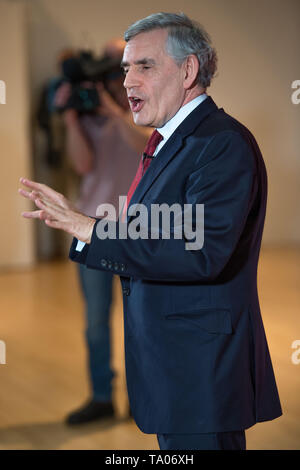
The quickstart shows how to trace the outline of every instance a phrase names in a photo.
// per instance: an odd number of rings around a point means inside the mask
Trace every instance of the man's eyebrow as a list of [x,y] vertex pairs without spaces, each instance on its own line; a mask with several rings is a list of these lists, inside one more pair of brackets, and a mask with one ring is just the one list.
[[[144,59],[140,59],[136,61],[134,61],[135,66],[136,65],[153,65],[155,64],[155,60],[150,58],[142,58]],[[130,66],[130,63],[126,62],[127,61],[122,61],[121,63],[121,67],[126,67]]]

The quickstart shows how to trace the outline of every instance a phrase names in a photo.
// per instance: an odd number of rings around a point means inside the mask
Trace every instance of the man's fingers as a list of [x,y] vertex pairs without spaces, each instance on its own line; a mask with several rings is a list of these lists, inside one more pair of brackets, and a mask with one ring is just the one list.
[[42,197],[42,194],[39,192],[35,190],[31,191],[30,192],[25,190],[21,188],[18,189],[19,194],[20,194],[25,197],[25,198],[30,199],[34,201],[37,197]]
[[57,212],[62,213],[62,212],[57,205],[57,204],[53,203],[50,199],[45,196],[38,191],[33,191],[29,192],[24,190],[20,188],[18,192],[26,198],[31,200],[39,207],[43,209],[50,208],[57,210]]
[[47,217],[45,220],[46,225],[52,228],[61,229],[67,231],[68,231],[66,226],[60,221],[54,220],[50,218]]
[[38,199],[45,202],[47,206],[54,207],[59,207],[55,204],[53,204],[51,200],[38,191],[33,191],[29,192],[21,188],[18,190],[19,194],[20,194],[26,198],[29,199],[35,203]]
[[19,181],[27,187],[32,189],[33,190],[40,190],[42,185],[39,183],[32,181],[23,177],[21,177]]
[[18,191],[21,195],[28,199],[34,200],[37,197],[41,195],[38,191],[30,191],[30,192],[25,190],[21,188],[19,188]]
[[19,190],[20,194],[33,201],[39,210],[23,212],[22,216],[26,218],[44,220],[46,225],[53,228],[63,230],[84,241],[90,241],[93,228],[91,224],[91,219],[83,214],[77,211],[75,207],[63,196],[45,185],[23,178],[19,179],[27,188],[31,190],[30,192],[23,189]]
[[34,201],[37,207],[38,207],[46,212],[52,218],[57,220],[65,216],[65,212],[62,210],[56,205],[52,203],[50,202],[52,201],[46,202],[41,199],[37,198]]
[[43,196],[37,196],[33,198],[33,200],[38,207],[43,206],[43,208],[47,209],[48,208],[58,212],[60,214],[64,214],[65,212],[65,208],[50,200]]
[[57,192],[48,186],[44,184],[35,182],[22,177],[21,179],[20,177],[20,182],[25,186],[29,188],[34,191],[40,192],[43,196],[45,196],[52,201],[62,205],[63,203],[63,195]]
[[28,218],[38,218],[42,220],[50,219],[53,220],[57,220],[61,218],[65,214],[60,209],[55,206],[52,205],[50,206],[44,202],[40,199],[36,198],[34,201],[36,205],[40,210],[34,211],[28,211],[22,212],[22,216]]
[[35,211],[28,211],[22,212],[22,214],[21,215],[26,218],[35,218],[39,219],[44,220],[47,218],[47,214],[42,210],[39,210]]
[[[19,179],[23,184],[31,189],[30,192],[20,188],[19,193],[26,198],[32,200],[35,204],[40,210],[23,212],[22,216],[26,218],[37,218],[43,220],[56,221],[61,220],[62,223],[65,219],[65,211],[64,205],[62,201],[61,195],[50,188],[44,185],[28,180],[24,178]],[[47,197],[48,194],[51,197]],[[59,227],[53,227],[56,228],[61,228]]]

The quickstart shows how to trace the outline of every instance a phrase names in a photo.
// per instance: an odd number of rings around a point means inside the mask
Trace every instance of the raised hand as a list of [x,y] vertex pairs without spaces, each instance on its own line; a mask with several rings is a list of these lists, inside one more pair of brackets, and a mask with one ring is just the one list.
[[21,188],[19,190],[19,194],[28,199],[32,200],[39,209],[34,211],[23,212],[22,216],[26,218],[37,218],[44,221],[50,227],[63,230],[69,233],[83,242],[90,243],[95,220],[79,212],[72,203],[61,194],[46,185],[26,179],[22,177],[19,181],[31,191],[27,191]]

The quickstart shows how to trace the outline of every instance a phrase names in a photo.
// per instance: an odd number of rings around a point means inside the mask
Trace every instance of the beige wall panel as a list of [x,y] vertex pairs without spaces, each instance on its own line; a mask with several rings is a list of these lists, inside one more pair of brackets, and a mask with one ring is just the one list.
[[1,192],[0,205],[1,221],[0,244],[0,268],[23,266],[31,265],[34,260],[34,225],[21,217],[21,212],[29,207],[27,202],[20,197],[17,192],[19,186],[18,181],[21,175],[30,175],[30,136],[28,131],[30,95],[27,71],[29,63],[27,51],[26,30],[24,10],[24,5],[14,2],[0,1],[0,79],[6,83],[6,104],[0,104],[0,138],[1,160]]

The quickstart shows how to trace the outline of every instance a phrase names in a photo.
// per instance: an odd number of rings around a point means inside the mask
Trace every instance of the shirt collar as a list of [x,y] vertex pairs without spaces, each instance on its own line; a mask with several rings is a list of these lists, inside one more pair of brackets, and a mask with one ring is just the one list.
[[192,100],[179,109],[175,115],[163,126],[161,128],[157,128],[157,130],[163,137],[163,139],[157,147],[155,151],[154,157],[162,147],[185,118],[201,103],[207,98],[207,94],[203,93]]

